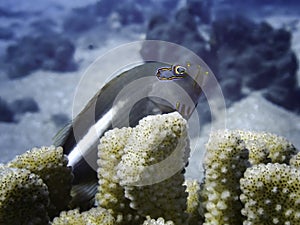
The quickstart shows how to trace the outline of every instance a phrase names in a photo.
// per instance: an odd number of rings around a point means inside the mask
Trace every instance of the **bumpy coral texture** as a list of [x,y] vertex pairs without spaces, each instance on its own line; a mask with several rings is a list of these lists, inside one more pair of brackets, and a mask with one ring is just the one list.
[[[203,225],[267,225],[276,224],[289,225],[300,224],[300,155],[292,144],[283,138],[272,134],[262,132],[230,131],[217,131],[212,134],[206,146],[207,152],[204,160],[205,178],[200,187],[198,182],[184,179],[184,167],[190,152],[186,121],[177,112],[163,115],[149,116],[141,120],[138,126],[130,128],[115,129],[107,132],[101,139],[98,147],[99,151],[98,170],[99,186],[96,198],[97,207],[81,213],[77,209],[63,212],[53,220],[52,225],[130,225],[134,224],[153,225],[200,225],[205,218]],[[67,167],[67,160],[63,154],[62,148],[56,148],[52,146],[29,151],[22,155],[17,157],[5,166],[0,165],[0,224],[49,225],[49,212],[51,217],[66,208],[69,201],[72,177],[71,169]]]
[[96,204],[104,208],[110,209],[113,215],[116,219],[118,224],[127,224],[138,223],[139,219],[140,219],[135,210],[131,209],[129,205],[130,203],[129,199],[125,198],[124,193],[124,188],[119,184],[119,180],[117,176],[117,172],[116,167],[119,163],[124,152],[123,150],[132,131],[132,128],[124,128],[120,129],[116,128],[109,131],[101,138],[100,143],[98,147],[98,156],[99,158],[97,162],[99,167],[97,172],[99,181],[98,193],[96,195]]
[[247,167],[249,166],[248,159],[248,151],[245,147],[244,143],[236,132],[226,131],[219,131],[212,134],[206,146],[207,152],[205,157],[204,164],[206,170],[205,177],[205,182],[203,186],[202,197],[204,201],[205,215],[205,225],[226,225],[241,224],[243,220],[243,216],[239,213],[243,207],[239,199],[241,192],[239,184],[239,181]]
[[244,175],[244,177],[240,182],[243,193],[241,196],[241,201],[246,205],[242,211],[243,215],[247,216],[247,220],[242,224],[247,225],[270,225],[268,224],[293,225],[300,224],[300,171],[288,165],[275,163],[276,164],[260,164],[247,169]]
[[116,223],[114,217],[108,212],[109,211],[102,208],[98,207],[97,208],[93,208],[87,211],[80,213],[78,209],[71,210],[69,211],[65,211],[61,212],[59,217],[54,218],[53,223],[52,221],[51,225],[115,225]]
[[38,176],[25,169],[11,168],[1,166],[0,169],[0,224],[7,225],[47,225],[49,221],[47,210],[48,202],[49,204],[48,191],[47,186],[43,182]]
[[241,139],[245,141],[246,146],[249,150],[249,160],[252,165],[255,165],[261,163],[288,163],[291,158],[297,151],[296,149],[289,141],[282,137],[277,135],[265,132],[254,132],[237,130],[236,132],[241,136]]
[[148,116],[140,121],[138,126],[134,128],[127,141],[121,161],[117,167],[117,174],[120,180],[120,184],[125,188],[125,197],[131,200],[130,207],[137,210],[140,215],[145,216],[149,215],[153,218],[157,218],[161,216],[168,220],[172,220],[176,224],[183,224],[187,216],[184,212],[186,209],[186,202],[187,194],[183,185],[184,181],[184,176],[181,172],[185,165],[189,152],[189,147],[187,137],[187,131],[186,122],[181,116],[177,112],[164,115]]
[[186,211],[188,214],[188,224],[195,225],[200,224],[198,225],[202,224],[203,220],[203,219],[200,213],[201,204],[200,195],[200,188],[201,190],[200,183],[196,180],[186,180],[184,184],[186,187],[186,191],[188,194],[187,203],[187,207]]
[[171,221],[166,221],[162,218],[161,217],[156,220],[155,219],[151,219],[148,215],[147,218],[144,222],[143,225],[176,225]]
[[33,173],[39,175],[46,185],[47,185],[49,190],[50,204],[48,209],[48,213],[51,219],[52,218],[60,213],[59,212],[67,208],[67,206],[71,198],[70,193],[73,176],[70,167],[67,167],[68,159],[64,156],[62,147],[55,148],[53,145],[49,147],[35,148],[23,154],[18,156],[10,162],[8,164],[9,167],[24,168],[29,170]]
[[133,130],[127,141],[121,161],[118,166],[118,171],[117,175],[119,176],[121,185],[131,185],[140,186],[157,182],[164,180],[183,168],[189,155],[189,150],[186,126],[186,121],[181,117],[179,113],[176,112],[168,114],[151,116],[144,117]]
[[298,169],[300,169],[300,152],[299,152],[291,158],[290,162],[290,166],[292,166]]

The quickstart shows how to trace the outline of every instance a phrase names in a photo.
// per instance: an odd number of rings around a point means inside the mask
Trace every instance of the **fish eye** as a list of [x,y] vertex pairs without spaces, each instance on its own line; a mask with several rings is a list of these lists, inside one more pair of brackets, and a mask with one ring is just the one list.
[[177,66],[174,67],[174,73],[176,74],[180,74],[181,75],[185,73],[186,73],[186,68],[182,66],[177,65]]

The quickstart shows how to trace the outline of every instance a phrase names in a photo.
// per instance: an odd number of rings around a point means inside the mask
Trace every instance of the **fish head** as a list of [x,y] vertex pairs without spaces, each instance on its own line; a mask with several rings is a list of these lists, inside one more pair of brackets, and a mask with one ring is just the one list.
[[191,115],[195,109],[197,105],[202,92],[202,87],[204,83],[205,78],[208,74],[208,71],[203,70],[200,65],[196,65],[189,63],[184,64],[186,65],[176,63],[172,65],[168,66],[159,67],[156,72],[156,77],[159,83],[155,89],[158,92],[163,93],[162,95],[164,99],[160,99],[156,98],[155,101],[161,105],[171,104],[172,108],[180,113],[184,118],[188,119]]

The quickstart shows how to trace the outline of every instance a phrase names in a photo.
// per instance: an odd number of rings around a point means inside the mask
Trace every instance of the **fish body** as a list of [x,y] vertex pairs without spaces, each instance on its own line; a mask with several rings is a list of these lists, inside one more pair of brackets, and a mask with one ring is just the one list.
[[[73,193],[78,202],[82,202],[88,200],[93,197],[96,191],[97,183],[97,177],[96,173],[97,165],[97,147],[100,139],[105,132],[115,127],[136,126],[139,120],[148,115],[160,114],[172,112],[176,110],[188,119],[197,104],[201,91],[201,87],[195,84],[193,77],[189,76],[186,68],[178,65],[174,66],[157,62],[148,62],[144,64],[124,72],[119,75],[106,84],[89,102],[83,110],[72,122],[58,133],[55,138],[54,145],[64,147],[64,153],[68,156],[69,164],[73,168],[74,178],[73,185],[77,193]],[[186,105],[178,89],[184,91],[191,99],[189,106]],[[134,93],[139,90],[144,92],[139,100],[134,100]],[[126,87],[130,87],[128,95],[121,93]],[[167,83],[172,83],[177,85],[167,87]],[[166,100],[164,96],[170,96],[170,101]],[[163,77],[168,77],[168,79],[159,79]],[[165,92],[160,94],[163,89]],[[166,72],[173,74],[165,74]],[[133,105],[131,101],[135,101]]]

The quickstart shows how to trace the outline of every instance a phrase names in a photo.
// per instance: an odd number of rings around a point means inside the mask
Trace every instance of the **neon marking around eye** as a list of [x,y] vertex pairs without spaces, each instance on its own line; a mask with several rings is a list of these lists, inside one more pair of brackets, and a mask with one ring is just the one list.
[[182,75],[186,73],[186,68],[179,65],[175,65],[174,67],[173,65],[173,73],[179,75],[177,74]]
[[181,69],[181,66],[175,65],[177,66],[167,67],[160,68],[157,70],[156,77],[160,80],[173,80],[180,79],[184,78],[185,72],[186,74],[186,70],[183,66],[184,72],[176,72],[175,69],[176,67],[180,67]]

